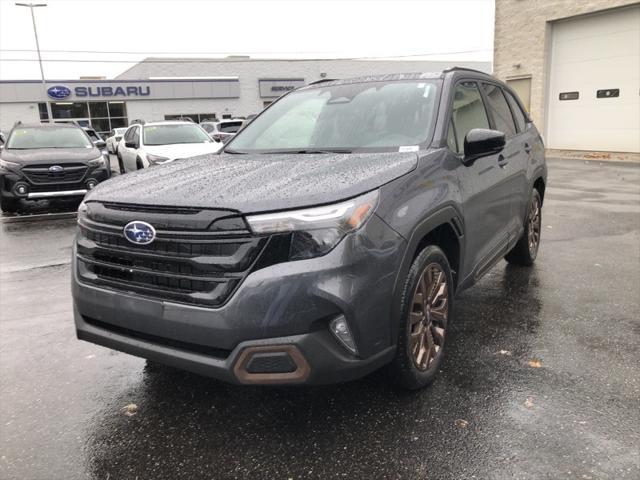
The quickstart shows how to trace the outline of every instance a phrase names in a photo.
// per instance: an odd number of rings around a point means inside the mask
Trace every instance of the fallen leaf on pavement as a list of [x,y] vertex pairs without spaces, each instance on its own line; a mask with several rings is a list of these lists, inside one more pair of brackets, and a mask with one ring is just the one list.
[[524,405],[528,408],[532,408],[533,406],[533,400],[530,396],[525,402]]
[[458,427],[462,428],[466,428],[467,427],[469,422],[463,419],[458,419],[456,420],[455,421],[455,425]]
[[528,365],[533,368],[541,368],[542,366],[542,364],[540,360],[536,359],[532,359],[528,361]]
[[129,404],[122,409],[125,415],[129,416],[133,416],[137,414],[138,410],[138,406],[137,405],[132,403],[133,404]]

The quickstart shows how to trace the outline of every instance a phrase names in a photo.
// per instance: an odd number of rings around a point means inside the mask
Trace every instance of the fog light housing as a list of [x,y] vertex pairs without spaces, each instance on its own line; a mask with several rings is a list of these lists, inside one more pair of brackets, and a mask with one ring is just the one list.
[[23,183],[19,183],[14,186],[14,190],[15,194],[21,196],[25,196],[28,194],[29,188],[27,184]]
[[88,180],[86,184],[88,190],[91,190],[97,186],[98,182],[96,180],[90,179],[92,180]]
[[352,336],[347,323],[346,319],[343,314],[333,319],[329,324],[329,328],[334,337],[339,341],[339,343],[351,353],[357,356],[357,350]]

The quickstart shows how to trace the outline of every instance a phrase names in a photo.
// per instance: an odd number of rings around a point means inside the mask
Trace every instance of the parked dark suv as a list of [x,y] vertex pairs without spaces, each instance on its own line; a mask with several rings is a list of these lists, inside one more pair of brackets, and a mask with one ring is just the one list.
[[66,197],[81,197],[100,182],[108,178],[109,174],[105,157],[81,128],[72,124],[18,124],[12,129],[4,146],[0,152],[0,201],[2,211],[12,213],[17,210],[19,200],[48,199]]
[[470,286],[503,257],[515,264],[532,265],[538,250],[546,170],[542,140],[513,91],[489,75],[463,68],[436,74],[391,75],[311,84],[285,95],[258,116],[230,141],[224,153],[187,159],[114,179],[89,194],[78,211],[79,231],[74,249],[73,290],[77,335],[81,339],[231,382],[268,384],[337,382],[357,378],[387,364],[402,387],[418,388],[430,383],[441,365],[455,294]]

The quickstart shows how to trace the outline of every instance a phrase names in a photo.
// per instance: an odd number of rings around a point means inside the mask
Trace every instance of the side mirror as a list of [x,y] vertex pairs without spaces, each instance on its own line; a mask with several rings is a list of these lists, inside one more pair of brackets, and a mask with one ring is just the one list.
[[97,148],[102,149],[106,148],[106,142],[103,140],[97,140],[99,141],[95,141],[94,144]]
[[479,158],[501,152],[505,145],[505,134],[501,131],[486,129],[472,129],[466,134],[464,141],[464,163],[469,163]]
[[221,136],[217,134],[212,134],[210,135],[213,140],[217,142],[221,142],[222,140]]
[[134,142],[125,142],[125,147],[128,148],[137,149],[138,147],[138,145]]

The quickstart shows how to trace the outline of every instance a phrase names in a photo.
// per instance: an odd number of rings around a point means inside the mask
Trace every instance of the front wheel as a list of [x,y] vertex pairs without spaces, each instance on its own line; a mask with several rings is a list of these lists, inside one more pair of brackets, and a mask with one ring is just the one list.
[[447,257],[439,247],[431,245],[423,249],[414,260],[407,277],[402,296],[402,311],[396,356],[391,365],[391,369],[395,380],[401,387],[413,390],[425,387],[433,381],[443,359],[446,333],[452,308],[453,296],[453,282],[451,270]]
[[19,204],[18,200],[13,198],[8,198],[0,196],[0,208],[2,212],[12,214],[17,213]]
[[525,221],[524,230],[522,235],[514,247],[505,257],[506,261],[518,265],[529,266],[533,265],[538,253],[541,235],[541,207],[542,205],[540,193],[534,188],[532,192],[531,198],[527,212],[527,217]]

